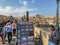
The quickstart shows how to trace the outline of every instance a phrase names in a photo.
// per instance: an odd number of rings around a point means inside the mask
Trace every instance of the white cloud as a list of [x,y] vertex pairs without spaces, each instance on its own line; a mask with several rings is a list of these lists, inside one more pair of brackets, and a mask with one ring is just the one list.
[[10,9],[12,9],[12,7],[8,6],[4,7],[9,10]]
[[21,2],[24,3],[22,4],[26,6],[28,2],[26,1]]
[[7,6],[4,8],[0,6],[0,14],[3,15],[9,16],[10,15],[17,16],[24,15],[27,10],[30,12],[33,11],[38,10],[35,8],[22,8],[24,7],[19,8],[15,8],[8,6]]
[[27,0],[19,0],[19,3],[25,5],[23,6],[27,6],[28,3],[35,3],[35,0],[31,0],[31,2],[30,2]]
[[19,3],[24,5],[25,6],[29,3],[25,0],[19,0]]

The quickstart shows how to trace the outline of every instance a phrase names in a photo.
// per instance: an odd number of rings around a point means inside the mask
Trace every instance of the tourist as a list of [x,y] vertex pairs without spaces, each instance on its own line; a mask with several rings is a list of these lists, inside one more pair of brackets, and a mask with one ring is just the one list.
[[55,29],[55,27],[54,26],[50,26],[51,34],[49,36],[48,45],[58,45],[60,36],[59,35],[59,31]]
[[8,22],[8,24],[6,28],[8,37],[8,42],[10,45],[12,38],[12,27],[11,22]]
[[13,35],[16,35],[17,31],[17,26],[14,20],[12,24],[13,31]]
[[6,23],[3,28],[4,32],[4,43],[6,38],[7,32],[6,28],[8,24],[9,23]]
[[4,43],[4,33],[3,28],[0,23],[0,36],[2,39],[3,45]]

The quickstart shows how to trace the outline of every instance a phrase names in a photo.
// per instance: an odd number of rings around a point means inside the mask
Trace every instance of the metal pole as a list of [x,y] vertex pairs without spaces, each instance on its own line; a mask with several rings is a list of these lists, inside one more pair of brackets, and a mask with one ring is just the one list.
[[57,31],[59,27],[58,19],[59,15],[59,0],[56,0],[56,27]]

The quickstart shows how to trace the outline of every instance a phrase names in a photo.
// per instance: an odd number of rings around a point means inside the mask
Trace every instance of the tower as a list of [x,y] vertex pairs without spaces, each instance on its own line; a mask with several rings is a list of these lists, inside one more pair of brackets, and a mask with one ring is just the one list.
[[28,22],[29,20],[29,11],[26,11],[27,15],[26,13],[27,19]]

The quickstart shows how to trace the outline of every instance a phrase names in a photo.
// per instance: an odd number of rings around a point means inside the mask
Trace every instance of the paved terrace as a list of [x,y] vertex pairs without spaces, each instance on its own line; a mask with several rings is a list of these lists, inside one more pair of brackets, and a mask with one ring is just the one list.
[[[11,45],[15,45],[16,44],[16,40],[17,40],[16,36],[13,36],[11,43]],[[8,39],[6,38],[5,44],[2,44],[1,37],[0,40],[0,45],[10,45],[8,43]]]

